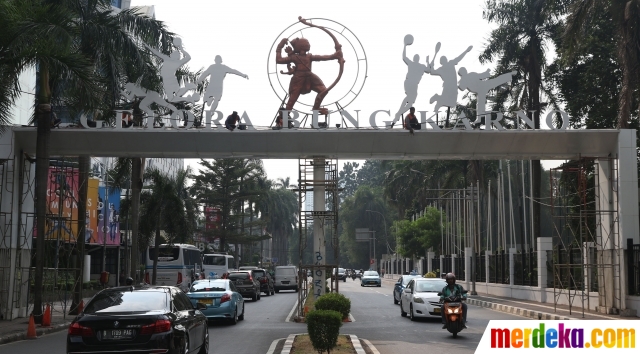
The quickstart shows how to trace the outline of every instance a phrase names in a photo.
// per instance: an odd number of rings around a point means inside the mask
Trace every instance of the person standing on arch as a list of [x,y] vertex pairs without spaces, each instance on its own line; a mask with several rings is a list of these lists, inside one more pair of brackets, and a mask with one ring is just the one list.
[[[395,115],[392,125],[399,120],[402,114],[403,114],[413,106],[417,98],[417,94],[418,86],[425,72],[426,73],[430,73],[430,67],[427,65],[419,63],[420,58],[419,54],[415,54],[412,62],[406,55],[406,48],[413,43],[413,37],[408,34],[405,38],[403,53],[403,60],[408,68],[407,74],[404,83],[404,87],[406,96],[403,100],[400,107]],[[429,57],[428,55],[425,62],[429,63]]]
[[204,94],[204,103],[210,105],[210,111],[213,112],[216,110],[221,98],[223,91],[223,81],[227,74],[234,74],[242,77],[246,79],[249,79],[248,75],[242,73],[237,70],[230,68],[222,63],[222,59],[220,55],[216,55],[215,59],[215,63],[210,66],[200,75],[196,82],[198,83],[203,82],[210,75],[210,82]]

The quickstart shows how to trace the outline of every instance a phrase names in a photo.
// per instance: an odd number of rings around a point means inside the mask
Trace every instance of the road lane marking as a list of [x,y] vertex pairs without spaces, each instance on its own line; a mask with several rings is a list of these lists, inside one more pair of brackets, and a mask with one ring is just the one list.
[[381,293],[380,292],[376,290],[375,292],[388,297],[390,295]]
[[[510,300],[506,300],[506,301],[520,304],[538,307],[546,308],[550,309],[554,309],[554,307],[528,303]],[[584,313],[590,316],[599,317],[607,319],[612,319],[612,317],[595,314],[587,311]],[[504,301],[505,299],[496,298],[488,296],[480,295],[481,298],[496,299],[494,300]],[[569,313],[571,311],[564,309],[556,309],[556,311],[561,311]],[[475,300],[479,301],[483,301],[485,300],[479,299],[474,299]],[[529,309],[529,311],[535,311],[540,312],[542,311],[532,310]],[[511,305],[504,304],[504,305],[509,306]],[[517,309],[516,305],[511,307],[516,307]],[[580,314],[580,311],[576,311],[574,312],[579,312]],[[527,308],[522,308],[525,309]]]
[[280,341],[285,339],[286,338],[281,338],[273,341],[269,348],[267,353],[265,354],[274,354],[275,349]]
[[292,322],[291,319],[295,310],[296,310],[298,303],[298,301],[296,297],[296,301],[293,307],[285,321],[286,322]]

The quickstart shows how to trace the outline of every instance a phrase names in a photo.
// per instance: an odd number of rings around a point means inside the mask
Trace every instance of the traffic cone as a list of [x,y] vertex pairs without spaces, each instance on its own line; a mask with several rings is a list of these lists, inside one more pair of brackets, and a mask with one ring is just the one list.
[[37,335],[36,330],[34,316],[32,313],[30,316],[28,328],[27,333],[27,339],[37,339]]
[[51,325],[51,309],[50,304],[47,304],[42,318],[41,327],[50,327]]
[[77,308],[77,313],[78,315],[82,313],[84,306],[84,302],[82,299]]

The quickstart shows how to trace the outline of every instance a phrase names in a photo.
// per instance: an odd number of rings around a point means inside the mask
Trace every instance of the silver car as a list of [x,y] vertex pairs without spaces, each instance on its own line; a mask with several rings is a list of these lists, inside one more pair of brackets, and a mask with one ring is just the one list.
[[424,318],[430,318],[441,317],[441,305],[439,302],[440,297],[437,295],[447,284],[444,279],[436,278],[414,278],[409,283],[402,293],[400,304],[401,312],[401,317],[406,317],[408,313],[412,321],[419,317]]

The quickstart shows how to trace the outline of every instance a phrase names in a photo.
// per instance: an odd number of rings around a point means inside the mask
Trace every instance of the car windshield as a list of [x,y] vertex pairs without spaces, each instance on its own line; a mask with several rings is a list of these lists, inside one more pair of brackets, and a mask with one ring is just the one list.
[[347,271],[343,268],[339,268],[338,271],[339,274],[342,274],[346,272]]
[[201,281],[193,283],[192,288],[191,286],[190,292],[194,292],[215,291],[227,291],[227,282],[224,280],[214,280],[212,281]]
[[412,279],[420,277],[418,276],[403,276],[402,286],[406,286]]
[[419,292],[438,292],[442,290],[446,285],[446,281],[417,281],[416,284],[416,291]]
[[375,277],[379,276],[377,272],[375,271],[365,271],[364,274],[364,276],[371,276]]
[[256,270],[255,272],[254,270],[254,274],[257,278],[261,278],[266,276],[265,272],[261,270]]
[[162,290],[155,290],[133,291],[128,290],[118,291],[104,291],[96,295],[87,305],[84,310],[84,314],[118,313],[125,312],[147,312],[157,310],[164,310],[168,308],[169,294]]

